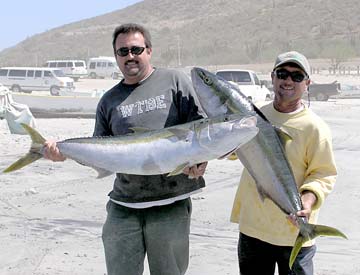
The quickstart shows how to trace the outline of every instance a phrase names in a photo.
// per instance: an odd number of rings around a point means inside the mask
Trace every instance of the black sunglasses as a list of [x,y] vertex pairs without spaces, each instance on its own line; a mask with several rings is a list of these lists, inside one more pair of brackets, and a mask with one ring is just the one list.
[[126,47],[122,47],[117,50],[116,49],[116,54],[122,57],[123,57],[127,56],[131,51],[131,54],[136,55],[141,55],[145,49],[148,47],[133,46],[130,48]]
[[307,76],[301,72],[299,71],[297,71],[291,72],[285,69],[279,69],[275,71],[275,73],[278,79],[286,80],[289,76],[291,77],[292,81],[297,82],[301,82],[305,79],[307,79]]

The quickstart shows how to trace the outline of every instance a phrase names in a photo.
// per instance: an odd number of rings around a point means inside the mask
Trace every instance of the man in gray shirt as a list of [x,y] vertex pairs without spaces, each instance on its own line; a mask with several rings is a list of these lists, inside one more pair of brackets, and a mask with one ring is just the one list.
[[[147,256],[151,274],[158,275],[176,275],[185,274],[189,259],[189,239],[191,208],[190,196],[205,186],[203,176],[206,167],[206,163],[184,169],[184,173],[176,176],[158,175],[145,176],[141,175],[117,174],[114,183],[113,189],[109,194],[110,199],[107,205],[108,216],[103,228],[103,239],[107,269],[109,275],[138,275],[143,273],[145,253]],[[143,27],[136,24],[125,24],[116,28],[113,34],[113,49],[119,67],[124,76],[123,80],[104,94],[97,106],[94,136],[109,136],[122,135],[132,132],[131,128],[140,128],[158,129],[184,123],[202,118],[191,82],[185,74],[172,70],[154,68],[150,62],[152,51],[150,33]],[[47,141],[45,156],[54,161],[61,161],[65,159],[61,154],[54,141]]]

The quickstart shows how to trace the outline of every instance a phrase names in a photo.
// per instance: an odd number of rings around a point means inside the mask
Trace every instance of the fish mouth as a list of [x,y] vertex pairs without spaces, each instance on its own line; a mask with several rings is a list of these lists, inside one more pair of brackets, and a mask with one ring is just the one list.
[[202,81],[200,81],[201,77],[198,69],[197,68],[193,68],[191,71],[191,78],[193,85],[193,86],[196,91],[196,88],[200,86]]
[[202,83],[202,85],[204,85],[211,86],[213,82],[213,79],[207,75],[207,73],[203,70],[199,68],[195,67],[191,70],[191,78],[193,83],[196,84]]

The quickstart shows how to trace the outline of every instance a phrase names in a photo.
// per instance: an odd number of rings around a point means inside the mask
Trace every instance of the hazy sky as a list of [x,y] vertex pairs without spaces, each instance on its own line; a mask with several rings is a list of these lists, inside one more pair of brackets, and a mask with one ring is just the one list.
[[141,1],[142,0],[62,0],[58,1],[50,0],[35,0],[29,1],[25,0],[21,1],[6,0],[1,2],[1,9],[0,24],[1,28],[0,45],[0,51],[5,48],[13,46],[30,36],[70,23],[100,15],[117,10]]

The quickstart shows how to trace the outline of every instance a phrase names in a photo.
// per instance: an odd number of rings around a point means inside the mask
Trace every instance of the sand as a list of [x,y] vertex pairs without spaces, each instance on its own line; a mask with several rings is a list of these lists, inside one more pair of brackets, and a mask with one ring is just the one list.
[[[62,163],[55,163],[45,160],[40,160],[35,163],[14,173],[0,175],[0,274],[18,275],[23,274],[35,274],[40,275],[51,274],[106,274],[105,262],[101,238],[102,225],[106,217],[105,206],[108,199],[107,195],[112,187],[112,177],[97,180],[95,171],[69,160]],[[327,102],[311,102],[311,108],[329,124],[333,134],[334,149],[339,175],[335,189],[327,199],[320,214],[320,223],[335,227],[341,230],[348,236],[349,240],[327,237],[317,239],[318,250],[315,259],[315,275],[337,275],[360,274],[360,221],[358,213],[360,206],[360,171],[359,167],[360,151],[360,99],[332,99]],[[237,225],[230,223],[229,219],[232,203],[243,167],[239,161],[217,160],[209,163],[205,176],[207,186],[204,191],[192,197],[193,207],[190,241],[190,263],[187,275],[238,275],[237,252],[237,242],[238,234]],[[91,135],[94,124],[93,119],[62,119],[37,119],[37,128],[45,137],[58,140],[66,138]],[[0,120],[0,171],[27,151],[30,143],[28,136],[10,134],[5,120]],[[147,269],[143,274],[150,274]]]

